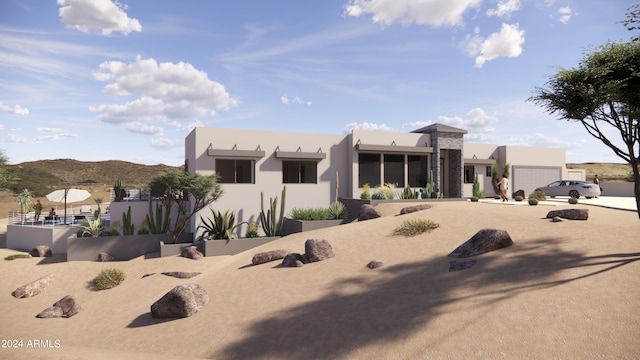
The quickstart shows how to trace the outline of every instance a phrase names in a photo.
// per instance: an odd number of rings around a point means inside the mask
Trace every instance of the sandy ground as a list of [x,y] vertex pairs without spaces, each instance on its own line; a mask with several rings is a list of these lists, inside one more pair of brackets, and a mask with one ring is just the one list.
[[[2,315],[0,359],[210,358],[219,359],[640,359],[640,223],[636,212],[581,205],[589,209],[589,220],[552,222],[544,218],[548,211],[570,206],[524,206],[453,201],[437,203],[433,208],[408,215],[394,216],[404,204],[380,205],[383,218],[293,235],[235,256],[205,258],[200,262],[178,257],[158,258],[153,255],[117,263],[61,262],[55,258],[0,260],[3,278],[0,284],[0,311]],[[199,283],[208,293],[211,301],[197,314],[186,319],[160,320],[151,318],[149,306],[173,287],[185,283]],[[514,246],[478,256],[475,267],[449,273],[450,252],[483,228],[505,229],[514,240]],[[302,253],[306,238],[324,238],[332,244],[336,257],[299,268],[281,268],[278,261],[256,266],[249,265],[254,253],[274,249],[289,249]],[[66,295],[74,295],[85,310],[72,318],[39,319],[34,316]],[[428,218],[440,223],[440,228],[416,237],[392,236],[392,229],[410,217]],[[101,269],[114,266],[125,271],[127,280],[111,290],[93,291],[86,285]],[[53,272],[56,278],[43,293],[28,299],[14,299],[10,293],[18,287]],[[203,273],[191,279],[177,279],[159,274],[165,271],[197,271]],[[365,264],[374,259],[384,261],[385,266],[371,271]],[[20,348],[6,348],[7,340],[23,341]],[[47,346],[36,346],[34,340],[48,340]],[[0,249],[2,258],[17,251]]]

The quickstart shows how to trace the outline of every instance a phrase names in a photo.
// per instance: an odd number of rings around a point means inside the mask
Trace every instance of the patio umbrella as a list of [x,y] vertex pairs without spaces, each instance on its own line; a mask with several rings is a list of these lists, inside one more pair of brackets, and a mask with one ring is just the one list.
[[62,189],[56,190],[46,195],[46,197],[49,201],[54,202],[64,203],[64,224],[66,224],[66,204],[81,201],[86,199],[92,195],[88,191],[79,189],[71,188],[66,189]]

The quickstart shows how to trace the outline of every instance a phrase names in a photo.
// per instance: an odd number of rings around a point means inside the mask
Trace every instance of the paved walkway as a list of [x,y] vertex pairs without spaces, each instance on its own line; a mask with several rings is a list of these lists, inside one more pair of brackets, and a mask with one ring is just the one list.
[[[596,198],[589,199],[583,198],[578,199],[578,204],[583,204],[630,211],[637,211],[636,201],[634,197],[622,197],[604,196]],[[540,202],[539,205],[556,206],[560,203],[567,203],[569,198],[570,197],[557,197],[553,198],[547,198],[547,201]],[[528,205],[526,199],[521,202],[517,202],[512,199],[508,202],[502,202],[501,200],[491,199],[481,199],[480,202],[501,204],[508,205]]]

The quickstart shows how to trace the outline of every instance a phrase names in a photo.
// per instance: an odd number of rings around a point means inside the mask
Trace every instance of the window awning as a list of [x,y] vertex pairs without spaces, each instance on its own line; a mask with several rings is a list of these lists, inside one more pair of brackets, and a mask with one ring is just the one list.
[[259,150],[240,150],[234,149],[230,150],[220,149],[214,149],[210,148],[206,151],[209,156],[227,157],[232,157],[239,158],[237,157],[248,158],[260,158],[265,156],[265,151]]
[[468,159],[464,159],[464,165],[492,165],[496,164],[496,160],[494,159],[483,159],[472,158]]
[[433,153],[433,147],[408,146],[386,145],[361,144],[357,144],[355,147],[357,151],[364,152],[391,153],[414,154],[428,154]]
[[276,151],[275,154],[276,158],[283,159],[309,160],[319,160],[326,159],[326,153],[320,152],[296,152]]

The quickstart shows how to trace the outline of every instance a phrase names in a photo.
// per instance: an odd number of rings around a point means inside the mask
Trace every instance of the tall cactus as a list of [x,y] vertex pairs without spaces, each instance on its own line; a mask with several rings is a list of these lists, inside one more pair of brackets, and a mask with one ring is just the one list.
[[275,198],[270,198],[270,207],[265,214],[264,207],[264,195],[261,191],[261,206],[260,221],[264,232],[266,236],[281,236],[284,223],[284,213],[286,191],[286,187],[284,187],[281,194],[280,214],[277,220],[276,217],[276,208],[278,199],[277,195]]
[[149,232],[153,234],[163,234],[168,233],[170,212],[166,212],[163,217],[163,209],[162,204],[156,203],[156,207],[155,216],[152,208],[152,200],[150,196],[148,205],[149,209],[148,213],[146,216],[146,220],[149,228]]
[[122,215],[122,222],[123,226],[122,227],[123,235],[134,235],[134,226],[131,222],[131,206],[129,206],[126,215],[124,212]]

